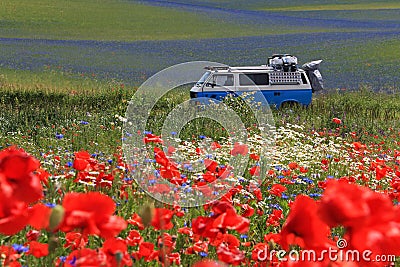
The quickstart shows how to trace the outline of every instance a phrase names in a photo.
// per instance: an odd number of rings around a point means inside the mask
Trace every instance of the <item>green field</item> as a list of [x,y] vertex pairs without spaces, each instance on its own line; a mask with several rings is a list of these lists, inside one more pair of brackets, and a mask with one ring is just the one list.
[[[0,4],[0,37],[47,39],[122,41],[192,39],[233,37],[248,36],[257,36],[271,34],[282,34],[304,32],[319,32],[336,31],[335,29],[316,26],[286,25],[275,25],[271,27],[263,25],[239,24],[231,19],[208,16],[206,12],[197,12],[181,11],[177,9],[143,5],[132,1],[112,0],[100,0],[74,1],[62,0],[58,1],[46,0],[31,1],[27,0],[16,1],[10,0],[2,0]],[[300,6],[279,6],[271,5],[267,7],[257,6],[257,9],[279,11],[294,11],[325,10],[376,9],[399,8],[399,3],[380,4],[368,3],[364,4],[316,5],[305,4]],[[340,31],[353,31],[357,29],[350,28]]]
[[74,1],[62,0],[58,1],[46,0],[33,1],[25,0],[18,1],[8,0],[1,0],[0,5],[0,37],[58,39],[99,40],[121,40],[126,41],[151,40],[193,39],[250,36],[267,34],[321,31],[327,30],[316,27],[303,28],[299,27],[263,27],[251,25],[240,25],[227,21],[205,16],[205,14],[200,14],[168,8],[142,5],[137,3],[115,0],[102,0]]

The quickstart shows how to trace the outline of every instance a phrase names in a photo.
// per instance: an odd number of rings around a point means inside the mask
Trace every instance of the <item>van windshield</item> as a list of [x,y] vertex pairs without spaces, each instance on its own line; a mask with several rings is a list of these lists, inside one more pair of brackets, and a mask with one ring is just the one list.
[[204,74],[196,84],[196,86],[200,86],[207,80],[211,73],[211,72],[208,71],[205,73]]

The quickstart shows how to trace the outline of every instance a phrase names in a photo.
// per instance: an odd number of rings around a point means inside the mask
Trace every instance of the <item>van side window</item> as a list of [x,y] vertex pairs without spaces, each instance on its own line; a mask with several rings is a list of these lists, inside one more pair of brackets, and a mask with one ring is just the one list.
[[239,77],[239,81],[240,85],[244,86],[249,85],[268,85],[269,83],[269,78],[268,74],[264,73],[256,73],[252,74],[240,74]]
[[213,75],[213,83],[218,86],[233,86],[234,84],[233,74],[219,74],[217,75]]

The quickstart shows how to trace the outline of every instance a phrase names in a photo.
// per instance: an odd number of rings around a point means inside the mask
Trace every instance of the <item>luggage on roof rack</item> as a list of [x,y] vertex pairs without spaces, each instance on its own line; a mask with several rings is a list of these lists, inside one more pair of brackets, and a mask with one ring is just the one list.
[[297,64],[298,62],[296,57],[290,54],[275,54],[268,58],[268,66],[270,66],[277,70],[282,70],[286,72],[290,72],[288,71],[294,72],[298,70]]

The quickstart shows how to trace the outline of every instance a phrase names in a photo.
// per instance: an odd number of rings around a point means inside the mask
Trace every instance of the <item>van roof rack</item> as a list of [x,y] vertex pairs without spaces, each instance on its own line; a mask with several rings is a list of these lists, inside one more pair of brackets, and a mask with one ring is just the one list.
[[204,67],[204,69],[213,71],[214,70],[218,71],[219,70],[227,70],[231,67],[227,66],[208,66]]

